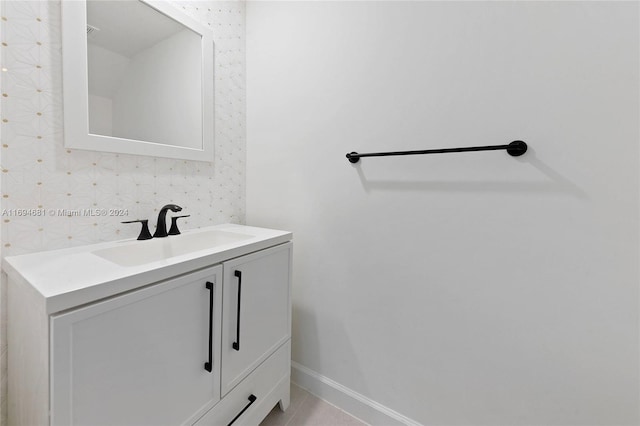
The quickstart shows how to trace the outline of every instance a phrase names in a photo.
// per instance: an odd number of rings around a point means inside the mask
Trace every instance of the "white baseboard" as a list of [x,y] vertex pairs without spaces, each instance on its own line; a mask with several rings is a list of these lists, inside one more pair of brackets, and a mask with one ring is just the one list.
[[291,381],[304,389],[372,426],[399,426],[403,425],[412,426],[421,426],[419,423],[367,397],[293,361],[292,360]]

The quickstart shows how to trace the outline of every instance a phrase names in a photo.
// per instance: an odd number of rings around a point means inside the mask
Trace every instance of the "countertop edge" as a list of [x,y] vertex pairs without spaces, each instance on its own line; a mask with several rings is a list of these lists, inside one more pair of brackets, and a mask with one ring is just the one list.
[[[207,253],[206,249],[194,257],[163,265],[159,265],[147,270],[134,272],[129,275],[124,274],[125,270],[121,269],[113,279],[107,278],[103,281],[95,281],[84,286],[66,291],[48,294],[45,289],[47,285],[40,272],[31,276],[27,271],[20,271],[24,268],[18,259],[30,256],[33,261],[38,255],[51,257],[51,252],[43,252],[7,257],[2,259],[2,267],[10,280],[18,278],[27,282],[44,298],[48,316],[63,311],[141,288],[158,282],[221,263],[248,254],[292,241],[293,236],[291,232],[239,225],[226,224],[202,229],[216,229],[230,228],[243,229],[247,231],[258,229],[271,235],[266,236],[262,235],[257,240],[220,251]],[[67,255],[71,256],[82,252],[79,247],[57,251],[61,259]],[[87,246],[87,251],[92,247],[104,246],[105,242]]]
[[[283,244],[291,241],[291,239],[279,241],[268,239],[225,251],[192,259],[179,263],[165,266],[142,273],[128,276],[72,291],[48,297],[45,297],[47,314],[52,315],[60,313],[69,309],[132,291],[169,279],[192,272],[261,250]],[[275,237],[279,240],[284,237]]]

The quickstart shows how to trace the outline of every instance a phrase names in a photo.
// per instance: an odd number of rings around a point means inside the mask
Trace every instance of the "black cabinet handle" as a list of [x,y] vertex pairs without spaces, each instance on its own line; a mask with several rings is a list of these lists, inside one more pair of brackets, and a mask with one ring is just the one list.
[[236,270],[234,274],[238,279],[237,307],[237,322],[236,337],[236,341],[232,345],[233,349],[239,352],[240,348],[240,327],[241,305],[241,295],[242,275],[241,271]]
[[206,287],[210,292],[210,298],[209,321],[209,330],[208,337],[209,341],[208,348],[208,362],[205,362],[204,367],[207,372],[212,372],[213,359],[212,348],[212,333],[213,321],[214,299],[214,283],[207,281],[206,283]]
[[227,426],[231,426],[258,398],[255,395],[251,394],[248,398],[249,402],[233,419]]

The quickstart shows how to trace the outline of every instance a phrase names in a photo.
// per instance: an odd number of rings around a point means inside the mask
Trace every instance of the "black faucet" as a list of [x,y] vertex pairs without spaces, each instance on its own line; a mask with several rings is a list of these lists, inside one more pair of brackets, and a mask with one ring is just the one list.
[[166,215],[168,210],[175,212],[179,212],[183,209],[179,206],[174,204],[168,204],[163,206],[159,213],[157,221],[156,230],[153,236],[154,238],[161,237],[167,237]]

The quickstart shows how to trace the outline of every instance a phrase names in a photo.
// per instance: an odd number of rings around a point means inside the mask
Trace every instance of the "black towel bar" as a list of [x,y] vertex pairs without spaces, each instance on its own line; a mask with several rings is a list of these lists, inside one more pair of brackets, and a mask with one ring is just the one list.
[[476,147],[449,148],[439,149],[420,150],[408,151],[385,152],[373,153],[363,153],[351,152],[346,155],[347,159],[352,163],[357,163],[361,157],[377,157],[386,156],[409,155],[431,154],[440,153],[466,152],[477,151],[506,150],[512,156],[522,156],[527,150],[527,144],[523,141],[517,140],[505,145],[482,146]]

